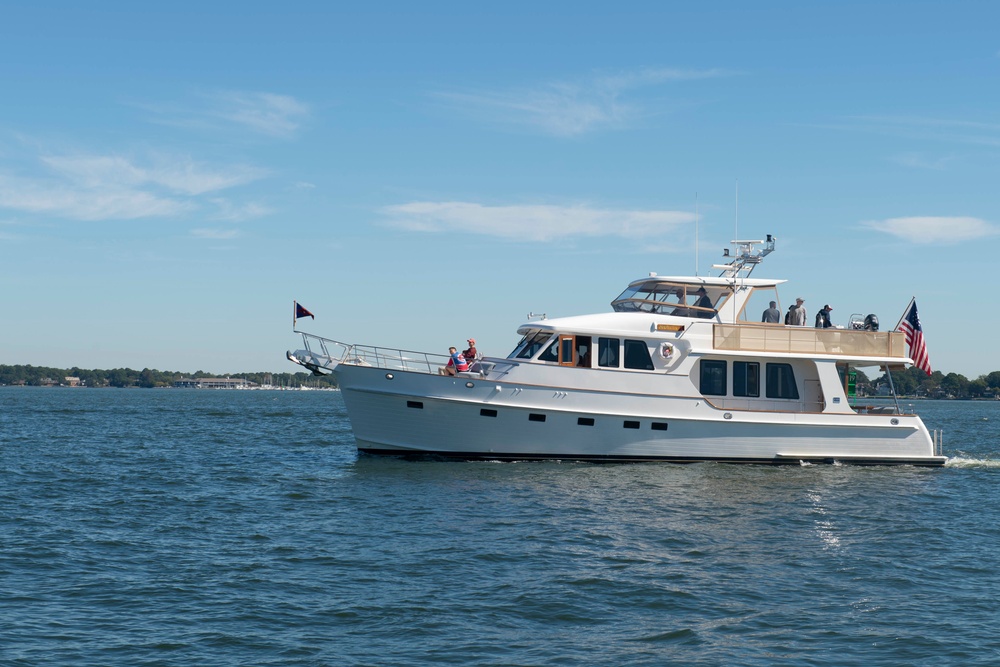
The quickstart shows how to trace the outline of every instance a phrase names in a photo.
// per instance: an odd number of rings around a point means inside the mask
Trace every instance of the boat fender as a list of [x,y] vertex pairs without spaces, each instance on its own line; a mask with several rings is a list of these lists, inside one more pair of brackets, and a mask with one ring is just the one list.
[[671,343],[667,342],[663,342],[659,348],[659,356],[664,360],[669,360],[673,356],[674,352],[674,347]]

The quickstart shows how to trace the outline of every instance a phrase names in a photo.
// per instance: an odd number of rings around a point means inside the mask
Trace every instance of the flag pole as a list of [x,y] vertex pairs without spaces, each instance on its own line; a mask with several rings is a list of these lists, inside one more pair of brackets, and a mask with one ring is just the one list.
[[293,300],[293,332],[295,331],[296,327],[297,304],[297,300]]
[[915,296],[913,296],[908,304],[904,310],[903,313],[899,319],[896,326],[894,327],[893,331],[898,331],[900,325],[909,312],[915,300]]

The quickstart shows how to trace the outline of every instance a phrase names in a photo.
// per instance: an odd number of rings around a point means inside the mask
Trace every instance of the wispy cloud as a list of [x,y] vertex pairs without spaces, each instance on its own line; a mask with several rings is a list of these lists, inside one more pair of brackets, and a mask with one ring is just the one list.
[[234,229],[202,228],[191,230],[191,234],[194,238],[213,240],[226,240],[235,238],[239,236],[239,231]]
[[958,216],[924,216],[894,218],[878,221],[868,221],[861,224],[865,226],[915,244],[956,244],[997,235],[1000,231],[997,227],[979,218]]
[[891,158],[892,162],[909,168],[937,171],[942,171],[948,168],[957,159],[955,155],[951,155],[940,157],[932,157],[921,153],[913,152],[909,152],[896,155]]
[[272,213],[272,209],[255,202],[251,202],[240,204],[235,203],[225,198],[213,198],[209,200],[217,209],[215,213],[211,217],[218,220],[224,220],[234,222],[261,217]]
[[311,115],[311,107],[291,96],[266,92],[224,90],[205,93],[198,96],[198,101],[193,103],[142,103],[136,105],[154,114],[153,121],[168,125],[215,130],[222,128],[236,128],[278,138],[286,138],[294,135]]
[[287,136],[296,132],[309,114],[309,107],[290,96],[272,93],[227,91],[216,93],[208,98],[216,103],[210,114],[224,120],[264,134],[276,136]]
[[171,191],[188,195],[198,195],[249,183],[266,175],[264,170],[244,165],[212,168],[195,162],[187,157],[154,156],[149,164],[143,165],[134,160],[115,155],[76,155],[72,156],[48,156],[40,158],[43,163],[66,178],[85,187],[137,187],[149,185],[159,186]]
[[675,227],[693,222],[695,217],[694,213],[679,211],[602,209],[585,206],[525,205],[491,206],[468,202],[431,202],[421,201],[386,207],[382,211],[388,218],[389,224],[402,229],[432,233],[457,231],[495,237],[528,241],[548,241],[559,238],[612,236],[639,238],[661,235]]
[[0,173],[0,208],[32,213],[39,213],[80,220],[133,219],[182,215],[198,209],[201,204],[198,196],[242,185],[261,178],[266,172],[249,166],[210,167],[187,158],[158,155],[142,160],[115,155],[76,154],[72,155],[48,155],[37,158],[43,170],[30,176],[20,174]]
[[193,203],[134,189],[118,187],[79,187],[56,180],[36,180],[0,175],[0,207],[30,213],[40,213],[81,220],[128,219],[177,215],[191,211],[194,207]]
[[845,118],[843,122],[824,126],[834,129],[897,136],[911,139],[939,141],[943,142],[992,147],[1000,147],[1000,124],[975,121],[915,116],[897,116],[864,115]]
[[623,128],[646,113],[641,101],[631,98],[628,94],[638,89],[675,82],[718,77],[729,74],[721,69],[689,70],[662,68],[596,75],[577,81],[552,82],[524,88],[495,91],[486,90],[443,92],[434,93],[434,97],[462,111],[479,116],[490,122],[531,127],[548,134],[568,137],[606,128]]

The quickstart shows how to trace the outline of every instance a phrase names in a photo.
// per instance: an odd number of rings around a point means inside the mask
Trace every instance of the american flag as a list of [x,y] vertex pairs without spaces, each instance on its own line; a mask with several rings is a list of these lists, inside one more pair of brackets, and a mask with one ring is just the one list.
[[904,333],[906,341],[909,347],[909,356],[913,359],[915,366],[924,371],[930,376],[932,372],[915,301],[913,298],[900,323],[898,329]]

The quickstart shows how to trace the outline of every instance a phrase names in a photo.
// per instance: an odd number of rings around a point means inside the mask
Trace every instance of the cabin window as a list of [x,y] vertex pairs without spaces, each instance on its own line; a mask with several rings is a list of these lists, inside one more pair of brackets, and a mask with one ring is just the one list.
[[526,336],[519,345],[520,351],[516,353],[515,358],[528,359],[533,357],[551,337],[551,334],[547,332],[537,332],[532,335]]
[[599,337],[598,342],[598,366],[605,367],[618,368],[620,365],[619,359],[620,353],[620,339]]
[[591,367],[591,352],[592,340],[590,336],[575,336],[575,349],[577,361],[576,365],[580,367]]
[[538,357],[538,361],[554,362],[558,362],[559,339],[552,342]]
[[768,363],[766,366],[766,398],[786,399],[798,400],[799,396],[793,370],[791,365],[786,363]]
[[727,362],[723,360],[712,360],[702,359],[700,362],[700,390],[703,395],[725,396],[727,393]]
[[626,339],[624,350],[624,368],[643,370],[655,370],[646,344],[644,341]]
[[739,397],[759,397],[759,385],[760,381],[759,374],[759,362],[753,362],[733,361],[733,395]]
[[574,355],[574,337],[570,335],[566,336],[560,336],[559,343],[560,347],[559,358],[559,363],[562,365],[567,365],[571,366],[575,364]]

